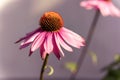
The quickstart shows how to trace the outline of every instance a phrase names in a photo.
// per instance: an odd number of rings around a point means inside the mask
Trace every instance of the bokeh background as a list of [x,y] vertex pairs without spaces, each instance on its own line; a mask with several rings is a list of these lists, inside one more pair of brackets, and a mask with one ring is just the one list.
[[[39,77],[40,71],[42,63],[42,60],[39,53],[39,50],[35,51],[33,55],[30,57],[28,57],[29,51],[29,47],[26,48],[22,50],[19,50],[19,44],[14,44],[15,41],[24,36],[25,36],[26,33],[30,32],[39,27],[38,23],[40,18],[43,14],[44,12],[48,11],[52,11],[59,12],[62,16],[64,20],[64,26],[69,29],[79,34],[85,38],[86,39],[87,34],[94,16],[95,14],[95,10],[90,10],[88,11],[80,6],[79,3],[83,0],[0,0],[0,80],[7,79],[5,80],[16,79],[14,80],[21,79],[25,79],[25,80],[29,78],[32,79],[36,78],[37,80]],[[102,68],[114,60],[114,56],[117,54],[120,54],[120,18],[113,17],[109,16],[108,17],[104,17],[101,15],[99,19],[96,27],[95,34],[94,34],[90,45],[89,50],[90,51],[94,52],[97,56],[97,61],[96,65],[92,60],[90,55],[88,54],[85,59],[81,69],[78,75],[77,74],[77,78],[87,78],[88,80],[93,79],[100,79],[106,73],[101,72],[101,68]],[[70,62],[75,62],[79,59],[78,58],[81,53],[82,48],[80,49],[73,48],[75,52],[71,53],[70,53],[64,50],[65,56],[60,61],[52,54],[50,55],[48,64],[52,66],[54,69],[54,74],[50,76],[47,75],[47,72],[45,72],[45,78],[47,79],[60,78],[64,78],[66,79],[70,77],[71,73],[68,69],[65,68],[65,63]],[[120,7],[120,1],[118,0],[113,0],[113,2],[119,9]]]

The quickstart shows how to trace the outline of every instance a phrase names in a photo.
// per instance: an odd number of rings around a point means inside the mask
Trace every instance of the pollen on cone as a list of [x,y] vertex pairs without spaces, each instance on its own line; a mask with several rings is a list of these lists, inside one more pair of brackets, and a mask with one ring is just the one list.
[[62,18],[58,13],[54,12],[48,12],[44,13],[40,20],[40,25],[43,30],[48,31],[56,31],[60,29],[62,26],[63,28],[63,19]]

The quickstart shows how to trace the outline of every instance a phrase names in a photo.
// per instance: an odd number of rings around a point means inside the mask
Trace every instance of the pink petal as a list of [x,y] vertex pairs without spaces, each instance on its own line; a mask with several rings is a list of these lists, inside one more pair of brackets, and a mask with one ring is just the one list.
[[57,35],[57,31],[55,34],[54,32],[55,41],[58,48],[62,55],[63,57],[64,55],[64,54],[60,46],[60,45]]
[[60,52],[58,47],[56,43],[55,36],[53,34],[53,39],[52,40],[53,44],[54,48],[53,46],[53,51],[56,57],[60,60]]
[[29,38],[34,34],[38,32],[38,31],[41,32],[40,28],[37,29],[29,33],[24,37],[20,38],[20,39],[14,43],[17,43],[21,41]]
[[109,3],[108,8],[109,6],[112,16],[116,16],[120,17],[120,10],[111,3],[113,2]]
[[108,16],[108,15],[120,17],[120,10],[113,5],[112,1],[98,0],[89,0],[85,1],[82,1],[80,4],[81,6],[87,8],[85,9],[98,8],[103,16]]
[[[84,43],[85,42],[83,38],[75,33],[70,31],[70,30],[63,28],[59,31],[59,32],[63,39],[69,44],[74,47],[79,48],[81,47],[79,46],[84,46],[83,42]],[[75,35],[76,35],[76,36],[75,37]]]
[[45,51],[43,43],[45,42],[43,42],[40,47],[40,52],[42,59],[45,59],[47,53]]
[[63,39],[60,34],[57,34],[57,37],[60,44],[63,48],[71,52],[73,51],[72,48],[67,45]]
[[111,14],[109,7],[111,6],[108,7],[108,2],[102,1],[97,1],[98,3],[97,4],[99,5],[97,5],[100,11],[103,16],[107,16]]
[[99,1],[99,5],[98,6],[100,10],[104,17],[105,16],[109,16],[107,15],[116,16],[120,17],[120,10],[115,7],[112,3],[111,1],[106,1],[108,2],[104,1]]
[[87,1],[82,1],[80,4],[80,6],[85,7],[87,9],[92,9],[94,7],[90,5],[89,4]]
[[82,1],[80,4],[80,6],[85,7],[87,9],[98,8],[98,2],[99,4],[98,0],[91,0],[87,1]]
[[38,32],[42,32],[42,29],[41,28],[37,28],[37,29],[33,31],[26,34],[28,37],[28,35],[32,35]]
[[32,36],[28,38],[23,42],[22,41],[20,49],[27,47],[29,44],[33,42],[36,37],[41,33],[39,32],[36,33],[32,35]]
[[46,32],[43,32],[39,34],[35,39],[31,47],[31,51],[33,52],[34,51],[40,47],[45,38]]
[[24,37],[23,37],[16,41],[15,43],[18,43],[23,40],[27,38],[26,36]]
[[25,44],[20,46],[20,49],[22,49],[29,46],[32,42],[28,43]]
[[52,32],[48,32],[46,35],[45,41],[44,44],[45,51],[49,54],[53,51],[53,47],[52,40],[53,33]]
[[70,34],[71,36],[72,34],[75,39],[81,41],[79,42],[84,42],[85,41],[81,36],[74,32],[64,27],[63,27],[62,31],[63,31]]

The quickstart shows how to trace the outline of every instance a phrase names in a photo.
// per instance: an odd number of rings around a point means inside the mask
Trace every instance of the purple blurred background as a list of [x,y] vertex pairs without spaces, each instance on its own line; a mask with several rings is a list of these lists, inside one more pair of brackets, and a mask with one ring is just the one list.
[[[62,16],[64,20],[65,26],[66,27],[86,38],[87,34],[88,31],[92,21],[95,14],[95,10],[92,10],[88,11],[85,9],[79,6],[79,2],[83,0],[1,0],[0,3],[0,37],[1,35],[0,42],[0,80],[6,79],[10,79],[14,78],[16,79],[25,78],[25,80],[28,78],[39,78],[40,71],[42,63],[41,56],[40,58],[39,50],[35,51],[33,55],[30,57],[28,57],[29,51],[29,47],[22,50],[19,50],[19,44],[15,44],[13,43],[21,37],[23,37],[26,33],[30,32],[39,27],[38,22],[43,13],[47,11],[54,11],[59,12]],[[92,61],[90,55],[87,55],[85,60],[82,66],[81,70],[77,76],[77,78],[86,78],[89,80],[91,79],[89,78],[100,79],[104,74],[105,73],[101,73],[100,69],[114,60],[114,55],[116,54],[120,54],[120,18],[113,17],[109,16],[110,17],[104,17],[101,15],[98,21],[97,27],[91,43],[89,49],[91,51],[95,52],[98,58],[98,62],[95,66]],[[51,54],[49,60],[48,64],[54,67],[54,73],[52,76],[48,76],[46,71],[45,78],[49,79],[50,78],[65,78],[65,79],[69,78],[71,74],[69,70],[65,69],[64,64],[67,62],[71,62],[77,61],[78,57],[80,54],[82,47],[80,50],[73,47],[74,51],[72,54],[64,50],[65,56],[59,62],[57,59],[53,54]],[[118,0],[113,0],[114,4],[118,7],[120,8],[120,1]]]

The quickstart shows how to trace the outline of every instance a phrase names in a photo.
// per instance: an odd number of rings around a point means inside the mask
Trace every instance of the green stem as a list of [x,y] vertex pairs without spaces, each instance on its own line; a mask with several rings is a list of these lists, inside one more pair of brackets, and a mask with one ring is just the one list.
[[46,56],[42,66],[40,76],[40,80],[44,80],[43,76],[44,74],[45,68],[47,64],[48,60],[49,54],[46,54]]
[[88,48],[92,39],[92,37],[94,33],[96,26],[97,22],[99,18],[100,13],[99,10],[97,10],[92,23],[88,33],[86,41],[86,45],[83,49],[80,56],[79,56],[77,64],[77,68],[75,73],[71,75],[70,80],[75,80],[76,77],[78,73],[81,68],[83,62],[87,53]]
[[120,65],[120,59],[111,63],[107,66],[101,69],[101,71],[110,70],[110,69],[115,67],[116,66]]

